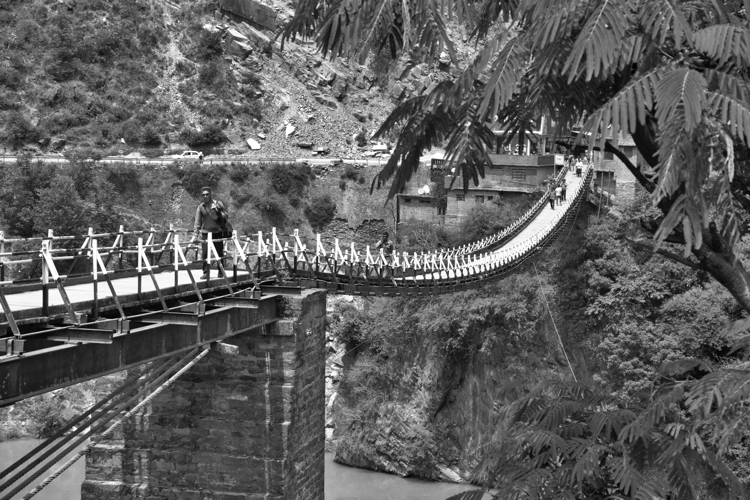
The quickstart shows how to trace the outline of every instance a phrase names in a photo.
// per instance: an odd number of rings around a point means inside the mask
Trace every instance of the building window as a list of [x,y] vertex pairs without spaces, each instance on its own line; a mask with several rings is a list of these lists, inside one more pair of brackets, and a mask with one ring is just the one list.
[[461,202],[463,202],[465,198],[466,197],[462,194],[457,194],[456,197],[456,201]]
[[488,196],[487,199],[488,202],[493,200],[493,196]]
[[526,180],[526,169],[522,168],[513,168],[512,171],[512,180],[514,181],[518,181],[525,182]]
[[446,208],[444,207],[438,207],[438,215],[441,216],[445,215],[446,213]]
[[411,198],[404,198],[404,202],[406,203],[410,203],[411,202]]
[[477,195],[476,197],[475,195],[475,203],[480,204],[484,203],[484,196]]

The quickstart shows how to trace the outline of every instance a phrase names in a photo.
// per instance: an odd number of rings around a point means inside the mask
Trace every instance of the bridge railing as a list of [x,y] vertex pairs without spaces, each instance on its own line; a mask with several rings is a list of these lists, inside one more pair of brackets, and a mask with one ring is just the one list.
[[[186,270],[193,288],[202,302],[201,292],[191,271],[206,261],[210,265],[216,263],[221,271],[221,276],[230,292],[234,294],[224,263],[231,263],[232,279],[236,280],[238,272],[248,273],[255,286],[259,284],[255,273],[271,274],[257,252],[250,249],[252,239],[239,237],[235,231],[230,237],[220,239],[226,244],[225,255],[218,256],[210,234],[207,243],[208,254],[201,256],[201,244],[189,237],[193,232],[172,227],[168,230],[127,231],[121,226],[117,233],[95,233],[91,227],[86,235],[57,236],[50,230],[46,237],[20,238],[7,238],[0,234],[0,306],[14,334],[18,333],[5,295],[33,290],[42,290],[41,314],[48,317],[50,305],[50,288],[57,288],[71,321],[75,322],[76,314],[65,287],[72,284],[93,283],[94,317],[98,317],[99,294],[98,283],[104,280],[109,288],[110,296],[123,319],[125,314],[111,279],[122,275],[138,277],[138,294],[141,294],[141,279],[150,277],[163,309],[168,309],[155,275],[166,271],[175,271],[174,286],[179,286],[179,271]],[[181,243],[180,234],[185,236]],[[194,258],[188,257],[194,251]]]
[[[262,233],[258,234],[259,256],[269,262],[282,282],[285,274],[288,278],[307,279],[339,285],[362,285],[372,287],[456,286],[507,271],[525,260],[531,253],[547,244],[570,219],[573,208],[580,204],[593,171],[588,169],[581,182],[570,190],[570,200],[563,209],[555,211],[550,221],[536,233],[524,241],[509,246],[471,253],[445,252],[397,253],[386,256],[382,249],[374,254],[369,246],[360,251],[352,243],[342,249],[341,243],[337,238],[327,248],[318,234],[314,244],[307,244],[296,231],[291,242],[282,243],[275,229],[269,238],[264,238]],[[518,222],[518,227],[527,225],[530,221]]]

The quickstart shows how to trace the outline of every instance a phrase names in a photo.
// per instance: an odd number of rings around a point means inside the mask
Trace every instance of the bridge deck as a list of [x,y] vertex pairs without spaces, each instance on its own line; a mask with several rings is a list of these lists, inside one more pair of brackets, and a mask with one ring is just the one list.
[[[216,269],[209,281],[199,279],[201,270],[165,271],[153,274],[165,300],[195,294],[195,289],[188,274],[191,273],[200,291],[211,291],[219,289],[226,289],[226,282],[216,276]],[[124,307],[137,303],[142,304],[156,303],[160,301],[158,292],[149,274],[139,276],[117,277],[111,281],[120,304]],[[106,280],[100,278],[95,295],[95,286],[93,282],[81,283],[70,285],[63,283],[65,291],[74,310],[91,310],[97,297],[100,310],[114,309],[116,305]],[[43,289],[35,289],[17,293],[6,294],[6,299],[15,318],[19,320],[44,316],[42,311]],[[64,315],[67,311],[67,307],[59,291],[54,283],[50,283],[48,295],[49,316]],[[246,271],[238,270],[235,277],[233,271],[228,271],[230,285],[248,281],[251,277]]]
[[557,207],[553,210],[547,203],[542,209],[536,217],[517,235],[500,248],[499,250],[510,248],[529,241],[536,235],[546,226],[552,222],[563,210],[567,210],[569,204],[572,203],[573,193],[580,187],[583,182],[583,177],[577,177],[574,173],[569,171],[565,177],[567,185],[567,202],[564,202],[562,207]]

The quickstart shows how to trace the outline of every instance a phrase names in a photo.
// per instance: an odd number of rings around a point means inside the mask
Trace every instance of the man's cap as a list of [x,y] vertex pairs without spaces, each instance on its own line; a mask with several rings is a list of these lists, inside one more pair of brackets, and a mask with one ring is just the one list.
[[209,187],[204,187],[200,189],[202,194],[206,192],[212,193],[212,189]]

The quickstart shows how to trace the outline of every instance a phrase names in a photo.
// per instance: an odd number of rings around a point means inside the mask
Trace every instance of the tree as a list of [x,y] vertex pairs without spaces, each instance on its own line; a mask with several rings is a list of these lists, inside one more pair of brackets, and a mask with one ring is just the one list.
[[[649,194],[656,216],[641,218],[641,225],[655,238],[649,248],[690,268],[705,271],[730,292],[746,313],[750,313],[750,275],[742,261],[741,238],[750,209],[750,0],[484,0],[480,3],[378,0],[301,0],[281,39],[315,35],[319,49],[328,57],[366,57],[371,49],[389,48],[393,56],[406,53],[413,62],[432,62],[443,48],[457,66],[457,56],[446,23],[454,17],[468,27],[479,46],[475,58],[454,77],[438,84],[430,93],[402,102],[382,124],[375,137],[399,133],[394,153],[373,182],[373,189],[391,181],[390,197],[401,191],[418,167],[423,150],[446,143],[446,162],[456,166],[466,185],[482,176],[494,141],[493,124],[503,124],[511,136],[524,136],[533,117],[548,115],[562,130],[583,123],[577,141],[618,156]],[[520,442],[503,450],[508,459],[487,472],[488,485],[503,487],[503,498],[594,497],[629,498],[650,497],[695,498],[687,461],[692,456],[712,467],[737,496],[737,482],[721,461],[720,452],[748,426],[743,410],[750,396],[750,373],[741,365],[733,369],[714,369],[694,360],[668,365],[640,406],[628,412],[624,402],[570,388],[529,395],[506,414],[511,423],[526,426],[518,432]],[[633,165],[616,145],[620,132],[632,135],[642,161]],[[750,328],[749,319],[737,321],[727,333],[737,336]],[[682,247],[682,255],[671,250],[665,242]],[[473,492],[461,498],[477,498]]]
[[[750,30],[747,0],[485,0],[476,6],[464,1],[436,2],[417,0],[408,4],[391,0],[342,0],[329,4],[320,0],[300,0],[294,17],[284,30],[283,38],[314,35],[324,56],[366,57],[370,49],[390,48],[393,55],[406,52],[413,62],[432,61],[443,46],[456,65],[455,48],[445,24],[454,17],[467,25],[480,47],[474,60],[454,78],[440,83],[428,94],[410,99],[396,108],[381,126],[375,136],[401,132],[393,156],[372,183],[379,187],[392,179],[390,195],[398,194],[417,168],[422,150],[447,142],[446,161],[459,165],[466,183],[483,175],[494,139],[491,127],[497,121],[507,125],[510,135],[524,135],[532,118],[543,114],[551,117],[563,130],[584,121],[579,140],[618,156],[648,192],[662,215],[643,224],[655,237],[654,249],[693,268],[705,270],[729,290],[746,311],[750,311],[750,275],[737,259],[736,247],[750,203],[744,196],[749,194],[750,92]],[[619,131],[631,133],[644,163],[634,166],[615,144]],[[682,244],[683,256],[659,248],[665,240]]]
[[33,162],[31,155],[19,156],[16,164],[7,165],[0,174],[0,195],[4,201],[0,206],[0,216],[8,233],[14,236],[29,237],[35,236],[34,215],[39,200],[37,190],[46,188],[50,185],[54,172],[41,162]]

